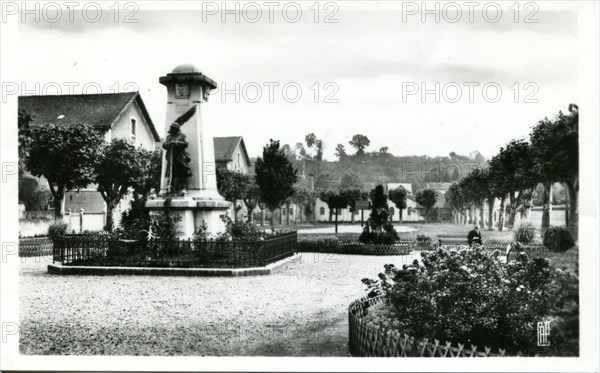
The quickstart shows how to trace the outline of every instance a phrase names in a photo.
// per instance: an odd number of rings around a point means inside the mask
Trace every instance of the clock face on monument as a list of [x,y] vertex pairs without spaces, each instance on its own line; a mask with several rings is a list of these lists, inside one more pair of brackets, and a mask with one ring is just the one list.
[[180,98],[189,98],[190,94],[189,84],[185,83],[177,83],[175,86],[175,97],[179,99]]

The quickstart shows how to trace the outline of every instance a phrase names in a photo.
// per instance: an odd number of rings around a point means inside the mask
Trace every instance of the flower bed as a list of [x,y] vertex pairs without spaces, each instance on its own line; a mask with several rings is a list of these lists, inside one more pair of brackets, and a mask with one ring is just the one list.
[[260,266],[264,266],[292,255],[296,250],[297,232],[287,232],[261,237],[253,241],[229,240],[149,240],[145,241],[137,240],[126,240],[108,236],[65,236],[54,240],[54,262],[59,262],[65,265],[92,266],[145,267],[210,268],[244,268]]
[[479,351],[477,346],[470,345],[467,349],[463,344],[458,343],[453,346],[453,342],[446,342],[442,344],[437,340],[419,339],[403,334],[400,328],[400,322],[395,318],[396,314],[393,309],[387,306],[384,297],[366,298],[357,300],[350,305],[348,310],[349,326],[349,348],[352,356],[369,357],[500,357],[505,356],[505,350],[499,349],[497,354],[487,347]]
[[365,255],[407,255],[416,248],[413,241],[399,241],[394,244],[379,244],[363,243],[355,241],[346,241],[338,240],[335,236],[330,238],[304,239],[298,242],[298,252],[305,252],[331,253],[338,254]]
[[[505,349],[507,354],[514,355],[521,352],[525,355],[558,356],[577,356],[579,352],[579,330],[578,277],[561,268],[555,268],[544,258],[519,255],[516,260],[504,264],[498,252],[473,248],[456,250],[439,249],[431,252],[421,252],[422,264],[416,262],[401,269],[391,264],[386,265],[378,280],[362,279],[369,291],[369,297],[382,297],[385,301],[386,312],[375,311],[367,321],[374,322],[379,327],[392,327],[418,339],[425,338],[452,341],[466,345],[487,346],[494,350]],[[551,327],[550,346],[537,346],[537,324],[549,320]]]

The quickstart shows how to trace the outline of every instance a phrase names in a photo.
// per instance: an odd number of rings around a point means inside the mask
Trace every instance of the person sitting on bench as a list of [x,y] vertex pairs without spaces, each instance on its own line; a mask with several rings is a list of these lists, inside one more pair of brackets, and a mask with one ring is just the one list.
[[482,243],[482,238],[481,234],[477,225],[475,225],[473,230],[468,233],[468,237],[467,238],[469,246],[472,246],[473,243],[481,245]]

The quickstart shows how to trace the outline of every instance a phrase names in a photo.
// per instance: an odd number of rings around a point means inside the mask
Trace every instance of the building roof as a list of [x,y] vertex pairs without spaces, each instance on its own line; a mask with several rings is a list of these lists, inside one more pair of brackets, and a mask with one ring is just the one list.
[[236,150],[240,145],[242,153],[245,158],[248,165],[251,163],[247,152],[243,138],[240,136],[234,136],[230,137],[214,137],[214,142],[215,162],[228,162],[233,160],[233,156]]
[[396,189],[401,186],[402,187],[409,193],[407,194],[411,194],[413,193],[412,188],[412,184],[410,183],[387,183],[387,189],[388,191]]
[[19,109],[27,112],[32,118],[31,125],[51,124],[88,124],[98,129],[110,129],[135,101],[151,131],[155,141],[160,141],[160,137],[152,121],[139,92],[125,92],[119,93],[72,95],[19,96],[18,101]]
[[448,182],[438,182],[436,183],[426,183],[426,188],[428,189],[432,189],[438,191],[445,191],[449,189],[451,187],[452,183]]

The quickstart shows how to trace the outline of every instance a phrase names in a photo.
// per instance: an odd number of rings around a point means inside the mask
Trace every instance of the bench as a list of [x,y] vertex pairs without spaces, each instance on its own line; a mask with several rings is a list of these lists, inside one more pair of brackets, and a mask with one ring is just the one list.
[[447,234],[445,235],[438,235],[438,243],[439,245],[446,244],[468,244],[468,243],[466,235]]

